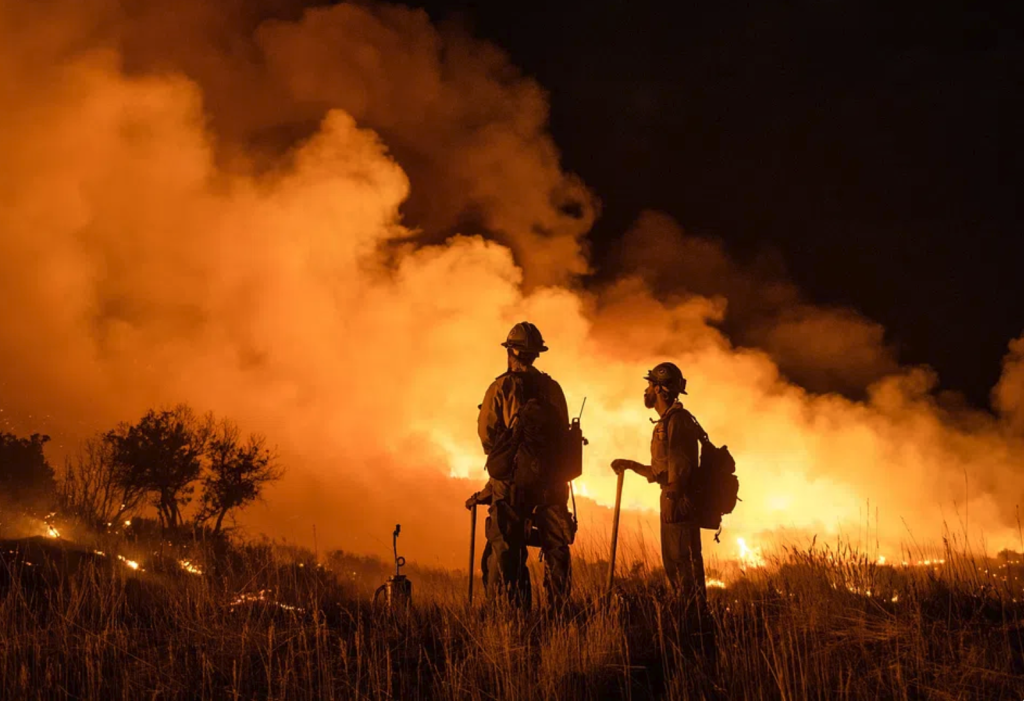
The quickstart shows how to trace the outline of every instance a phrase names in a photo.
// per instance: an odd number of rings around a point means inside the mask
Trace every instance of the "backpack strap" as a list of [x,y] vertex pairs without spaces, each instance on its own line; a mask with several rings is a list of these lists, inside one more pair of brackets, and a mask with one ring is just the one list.
[[547,374],[539,371],[533,372],[518,372],[508,371],[497,378],[511,377],[518,386],[521,393],[520,409],[528,402],[532,400],[543,401],[542,383],[550,378]]
[[[702,444],[713,445],[707,433],[700,424],[692,413],[680,406],[679,412],[680,411],[695,425],[698,431],[698,439]],[[656,419],[650,419],[651,423],[654,424],[662,423],[666,418],[670,417],[670,413],[666,411],[666,414]]]
[[[530,373],[519,373],[508,370],[496,378],[496,381],[506,377],[511,377],[521,390],[522,394],[518,409],[511,419],[509,424],[506,428],[506,435],[510,436],[508,440],[519,440],[516,431],[521,431],[521,427],[518,426],[520,411],[529,399],[539,398],[539,387],[532,377],[528,380],[525,376]],[[518,466],[517,461],[513,460],[511,473],[509,481],[515,484],[515,474]]]
[[684,408],[682,410],[690,420],[691,420],[698,430],[698,438],[702,444],[710,445],[714,444],[711,442],[707,432],[706,432],[693,414]]
[[[494,381],[499,381],[506,377],[511,377],[521,390],[523,395],[519,409],[530,398],[527,397],[529,384],[522,376],[526,373],[518,373],[509,370],[496,377]],[[506,430],[511,431],[516,423],[518,418],[519,410],[513,415]]]

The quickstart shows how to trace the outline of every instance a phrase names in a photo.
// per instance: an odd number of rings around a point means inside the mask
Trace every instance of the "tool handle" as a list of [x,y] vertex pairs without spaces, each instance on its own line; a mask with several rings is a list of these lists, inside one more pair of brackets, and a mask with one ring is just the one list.
[[475,547],[476,531],[477,509],[477,504],[474,503],[471,509],[470,549],[469,554],[469,563],[468,602],[472,605],[473,597],[473,593],[475,562]]
[[613,585],[616,555],[622,491],[623,490],[624,476],[625,471],[618,472],[616,491],[616,498],[613,518],[611,548],[609,562],[607,589],[610,594]]

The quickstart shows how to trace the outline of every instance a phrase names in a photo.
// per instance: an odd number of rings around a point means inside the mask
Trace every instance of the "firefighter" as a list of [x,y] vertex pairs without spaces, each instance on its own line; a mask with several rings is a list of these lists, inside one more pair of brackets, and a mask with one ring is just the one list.
[[482,566],[488,599],[494,601],[499,596],[507,596],[514,605],[529,609],[531,602],[529,572],[527,568],[527,544],[539,546],[544,567],[544,587],[554,611],[561,610],[568,600],[571,586],[571,564],[570,547],[575,529],[567,505],[569,494],[567,482],[560,476],[562,454],[564,450],[569,420],[565,396],[558,382],[533,367],[539,354],[548,350],[540,332],[532,323],[524,321],[513,326],[503,344],[507,354],[507,371],[496,379],[485,392],[478,419],[478,432],[487,460],[489,479],[486,489],[471,496],[465,505],[489,504]]
[[678,399],[681,394],[685,395],[686,381],[678,367],[670,362],[664,362],[651,369],[645,378],[648,384],[644,394],[645,407],[656,409],[659,417],[654,426],[651,448],[651,464],[647,465],[626,459],[616,459],[610,464],[616,473],[632,470],[661,487],[660,509],[663,564],[667,578],[684,600],[695,603],[703,611],[706,603],[706,586],[699,527],[694,507],[691,480],[698,466],[698,447],[700,432],[695,422]]

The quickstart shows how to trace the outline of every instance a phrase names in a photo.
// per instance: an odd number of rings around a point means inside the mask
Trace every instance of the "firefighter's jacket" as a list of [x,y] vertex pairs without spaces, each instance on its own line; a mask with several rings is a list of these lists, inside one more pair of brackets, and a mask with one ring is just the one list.
[[678,400],[654,425],[651,447],[652,462],[650,466],[640,466],[637,472],[646,477],[651,483],[657,482],[664,489],[669,489],[678,494],[688,496],[691,478],[698,466],[698,455],[699,433],[695,423]]
[[[524,395],[524,382],[515,380],[514,373],[509,372],[500,376],[490,385],[481,404],[478,422],[478,432],[485,454],[490,455],[492,450],[513,424],[514,419],[527,399]],[[553,407],[562,426],[568,427],[569,421],[567,403],[560,385],[547,375],[531,367],[526,372],[531,374],[541,401]]]

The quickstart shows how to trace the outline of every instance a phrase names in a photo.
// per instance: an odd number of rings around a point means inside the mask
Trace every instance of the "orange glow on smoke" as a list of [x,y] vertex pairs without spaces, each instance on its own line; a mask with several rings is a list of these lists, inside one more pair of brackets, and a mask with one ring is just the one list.
[[[643,372],[664,359],[679,363],[690,383],[686,402],[717,444],[727,443],[737,460],[743,502],[724,524],[740,550],[724,544],[721,554],[754,569],[765,564],[757,541],[769,530],[898,542],[909,528],[926,538],[939,534],[946,516],[996,544],[1015,540],[1014,506],[1023,490],[1024,339],[1012,344],[995,397],[998,416],[955,410],[939,402],[930,370],[895,366],[882,343],[882,329],[851,311],[814,307],[793,295],[779,316],[762,320],[765,350],[736,347],[719,328],[750,279],[719,245],[690,235],[662,214],[643,213],[627,235],[622,271],[601,287],[582,289],[579,276],[589,270],[586,235],[599,209],[596,196],[562,167],[548,132],[545,92],[491,45],[434,28],[425,14],[404,8],[344,3],[305,11],[300,18],[232,27],[229,10],[207,42],[208,3],[175,3],[182,30],[164,26],[161,13],[124,16],[118,2],[91,13],[70,2],[53,6],[0,0],[0,193],[0,297],[19,301],[0,307],[0,374],[5,416],[25,417],[25,429],[60,436],[48,449],[72,452],[79,438],[181,400],[267,435],[289,473],[242,521],[253,529],[313,546],[389,555],[393,524],[403,522],[403,545],[421,561],[463,567],[467,520],[462,501],[485,480],[475,421],[485,387],[506,368],[501,342],[513,323],[527,318],[541,327],[550,348],[537,365],[561,382],[573,414],[588,397],[582,426],[590,442],[577,492],[600,525],[615,497],[614,458],[650,461],[651,413],[642,406]],[[783,361],[819,375],[863,378],[864,401],[805,390],[779,369]],[[626,480],[622,504],[656,522],[658,488],[631,474]],[[680,267],[717,276],[714,289],[694,293]],[[667,294],[653,292],[666,275],[678,285]]]

